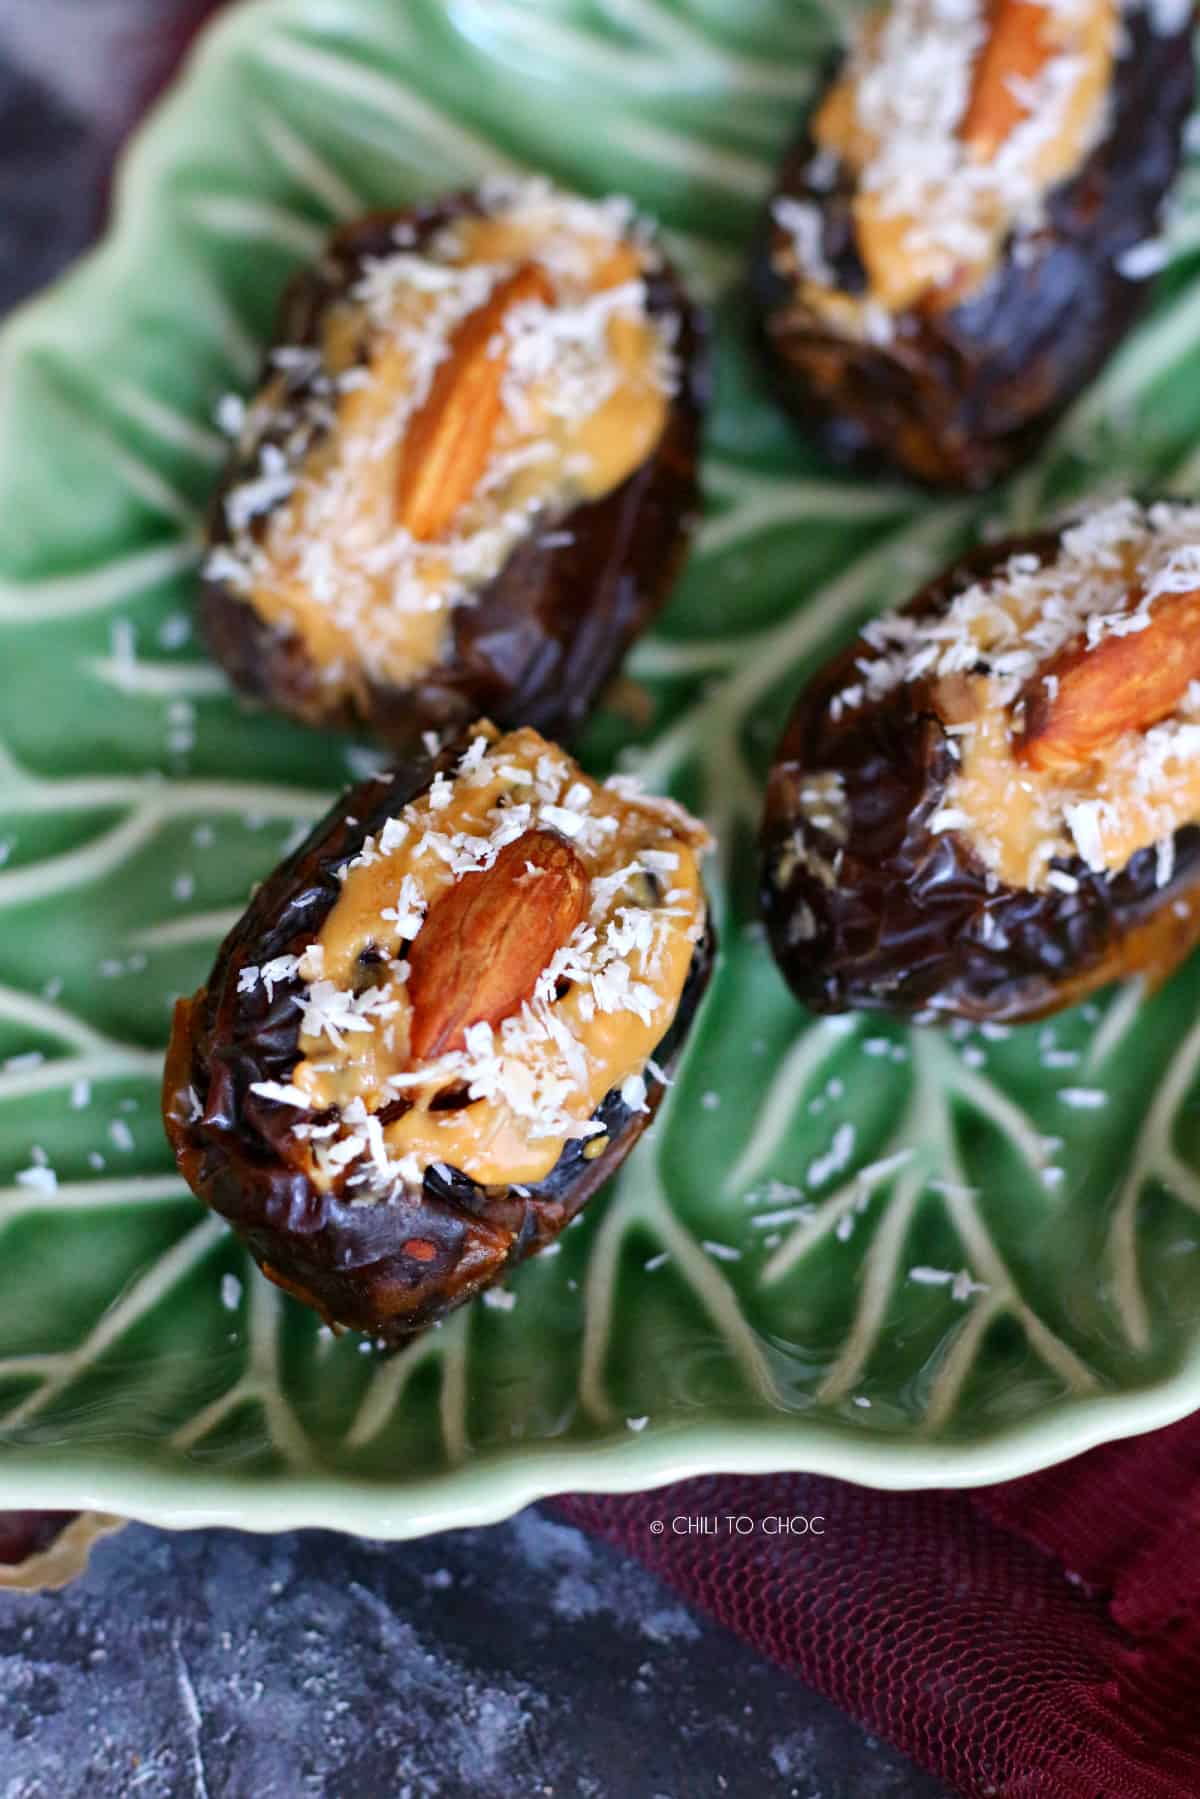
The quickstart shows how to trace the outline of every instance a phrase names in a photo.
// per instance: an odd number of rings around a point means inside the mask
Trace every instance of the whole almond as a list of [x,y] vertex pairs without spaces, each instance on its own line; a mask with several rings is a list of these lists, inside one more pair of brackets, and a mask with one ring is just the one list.
[[397,481],[397,520],[416,539],[427,542],[442,536],[464,503],[473,495],[487,466],[502,408],[502,384],[509,360],[500,336],[507,313],[516,305],[531,301],[551,302],[554,293],[546,273],[535,265],[527,263],[495,287],[485,304],[463,320],[450,338],[447,355],[437,368],[428,395],[411,420],[402,449]]
[[467,874],[434,903],[410,949],[408,991],[411,1006],[410,1047],[413,1060],[419,1062],[462,1047],[466,1029],[477,1023],[497,1024],[530,997],[540,974],[586,913],[589,885],[587,873],[572,845],[552,831],[536,830],[505,846],[490,869]]
[[1057,50],[1046,28],[1047,10],[1033,0],[997,0],[990,10],[987,39],[976,60],[970,97],[960,128],[960,139],[981,161],[992,158],[1011,132],[1028,115],[1029,107],[1023,93],[1026,84],[1034,80]]
[[1023,726],[1016,743],[1017,756],[1030,768],[1067,774],[1088,764],[1126,732],[1147,730],[1174,713],[1192,681],[1200,678],[1200,591],[1164,595],[1154,602],[1147,627],[1124,635],[1108,635],[1092,646],[1079,639],[1038,671],[1025,690]]

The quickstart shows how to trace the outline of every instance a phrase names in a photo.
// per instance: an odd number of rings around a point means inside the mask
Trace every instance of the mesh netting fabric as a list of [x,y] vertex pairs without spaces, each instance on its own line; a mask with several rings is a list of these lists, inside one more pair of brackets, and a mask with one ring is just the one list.
[[[973,1799],[1196,1799],[1200,1792],[1200,1419],[1151,1437],[1116,1445],[1034,1477],[978,1493],[887,1494],[805,1475],[698,1479],[631,1496],[571,1495],[554,1501],[555,1513],[633,1553],[677,1590]],[[779,1534],[774,1519],[824,1518],[823,1534]],[[679,1533],[676,1519],[716,1520],[716,1534]],[[746,1535],[723,1521],[736,1517],[754,1521]]]

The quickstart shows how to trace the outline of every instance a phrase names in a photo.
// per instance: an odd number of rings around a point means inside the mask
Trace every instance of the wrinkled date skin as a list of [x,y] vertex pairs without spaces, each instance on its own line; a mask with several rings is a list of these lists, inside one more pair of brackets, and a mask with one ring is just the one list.
[[[708,390],[706,327],[666,263],[645,277],[650,314],[677,313],[680,383],[655,452],[611,493],[533,528],[471,603],[454,608],[443,659],[411,687],[367,683],[364,704],[326,690],[299,637],[266,623],[249,603],[222,582],[206,581],[201,595],[204,627],[211,650],[240,690],[314,726],[364,730],[404,755],[418,749],[423,732],[452,733],[485,714],[504,727],[529,724],[552,739],[568,742],[576,737],[630,644],[661,608],[682,565],[699,512],[698,453]],[[319,266],[296,277],[282,299],[275,340],[281,345],[315,347],[329,307],[357,284],[367,261],[396,251],[395,228],[412,227],[414,251],[450,222],[481,210],[471,194],[459,194],[424,208],[372,215],[337,232]],[[224,502],[229,491],[253,475],[254,461],[234,457],[213,503],[208,534],[214,546],[230,541]],[[289,379],[284,405],[304,398],[307,382],[301,371]],[[265,531],[269,510],[255,522],[257,533]]]
[[[1048,195],[1045,224],[1014,253],[1011,243],[981,287],[947,311],[927,307],[897,316],[894,340],[881,346],[851,342],[793,311],[794,290],[770,264],[770,216],[754,253],[753,274],[761,338],[777,379],[779,397],[834,460],[870,471],[889,464],[926,485],[983,490],[1034,453],[1062,412],[1102,366],[1131,326],[1149,293],[1150,282],[1128,280],[1114,266],[1124,253],[1158,234],[1160,207],[1179,166],[1182,132],[1195,92],[1191,20],[1169,35],[1154,32],[1144,11],[1122,21],[1131,48],[1115,65],[1109,128],[1075,176]],[[806,187],[804,171],[815,147],[806,129],[783,163],[774,197],[798,197],[821,208],[825,255],[846,293],[862,292],[866,278],[855,248],[850,189],[822,193]]]
[[[633,1113],[614,1089],[596,1111],[609,1140],[603,1153],[589,1161],[581,1141],[570,1142],[546,1179],[521,1191],[481,1187],[457,1171],[427,1172],[421,1194],[353,1206],[344,1191],[321,1192],[288,1159],[287,1131],[296,1113],[250,1092],[252,1082],[287,1081],[299,1055],[298,978],[239,994],[240,969],[301,951],[318,932],[341,891],[336,870],[440,772],[450,773],[465,740],[440,755],[360,784],[344,796],[299,849],[264,883],[221,948],[207,986],[177,1006],[163,1089],[164,1120],[180,1169],[197,1196],[228,1221],[269,1277],[335,1324],[344,1324],[394,1346],[464,1302],[552,1241],[623,1162],[660,1102],[666,1084],[646,1071],[648,1113]],[[676,1018],[655,1054],[658,1065],[669,1075],[709,979],[714,951],[711,936],[698,945]]]
[[[860,638],[800,695],[770,773],[763,830],[761,898],[772,950],[796,997],[816,1012],[868,1009],[909,1015],[930,1010],[975,1021],[1024,1021],[1058,1011],[1117,978],[1140,972],[1153,984],[1169,975],[1200,937],[1200,828],[1190,825],[1176,833],[1174,874],[1159,887],[1155,847],[1140,851],[1112,878],[1092,871],[1080,858],[1057,858],[1054,865],[1077,880],[1077,891],[1027,890],[992,881],[970,843],[960,833],[929,829],[956,767],[949,741],[921,683],[903,685],[835,721],[829,702],[859,677],[855,659],[872,655]],[[907,610],[915,614],[942,613],[961,590],[993,574],[1016,552],[1052,556],[1057,538],[1044,534],[985,547],[965,558],[919,594]],[[799,795],[814,777],[834,770],[843,778],[844,799],[833,834],[806,820]],[[796,860],[797,842],[812,861]]]

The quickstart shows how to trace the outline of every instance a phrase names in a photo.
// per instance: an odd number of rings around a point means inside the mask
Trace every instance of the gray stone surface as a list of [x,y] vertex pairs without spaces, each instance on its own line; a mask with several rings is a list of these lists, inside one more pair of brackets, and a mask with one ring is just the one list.
[[[584,1799],[677,1799],[726,1794],[736,1799],[929,1799],[945,1790],[719,1629],[689,1614],[649,1574],[532,1511],[506,1526],[391,1546],[314,1533],[259,1539],[218,1531],[172,1536],[136,1526],[98,1547],[88,1574],[61,1596],[0,1596],[0,1799],[437,1799],[577,1795]],[[0,310],[33,291],[86,242],[101,209],[107,150],[121,118],[108,73],[144,65],[149,30],[189,11],[189,0],[0,0]]]
[[60,1595],[0,1596],[0,1796],[12,1799],[280,1799],[533,1799],[700,1799],[926,1799],[943,1789],[719,1629],[693,1616],[643,1569],[532,1510],[506,1525],[395,1546],[308,1532],[263,1539],[218,1530],[173,1536],[134,1526],[97,1547],[89,1573]]

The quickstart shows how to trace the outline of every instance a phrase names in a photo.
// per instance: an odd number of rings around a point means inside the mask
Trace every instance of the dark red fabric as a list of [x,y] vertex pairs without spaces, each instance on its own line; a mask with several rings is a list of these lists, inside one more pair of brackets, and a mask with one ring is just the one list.
[[114,158],[125,137],[173,80],[183,59],[202,27],[230,0],[170,0],[152,28],[131,26],[117,33],[113,51],[113,78],[110,89],[111,104],[105,115],[96,120],[96,228],[102,229],[111,196],[111,180]]
[[68,1512],[17,1511],[0,1514],[0,1566],[16,1566],[47,1549],[77,1514]]
[[635,1555],[677,1590],[972,1799],[1196,1799],[1200,1792],[1200,1417],[1153,1435],[1100,1450],[1042,1474],[975,1493],[886,1494],[805,1475],[698,1479],[632,1497],[568,1495],[553,1502],[557,1514]]

